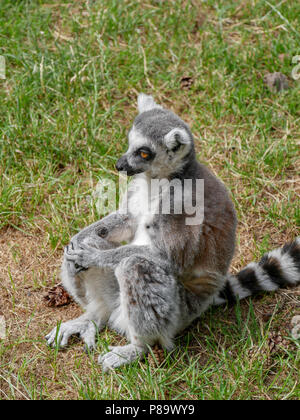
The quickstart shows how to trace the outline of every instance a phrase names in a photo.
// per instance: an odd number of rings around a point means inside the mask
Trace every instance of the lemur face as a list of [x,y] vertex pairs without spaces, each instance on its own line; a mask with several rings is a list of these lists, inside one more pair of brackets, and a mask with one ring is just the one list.
[[166,178],[180,171],[180,170],[194,154],[194,148],[192,135],[188,127],[180,118],[170,111],[163,109],[161,106],[157,105],[151,96],[140,94],[138,98],[138,102],[139,114],[136,118],[128,136],[129,143],[129,147],[127,151],[118,161],[116,165],[117,170],[122,171],[126,171],[129,176],[144,172],[153,178]]

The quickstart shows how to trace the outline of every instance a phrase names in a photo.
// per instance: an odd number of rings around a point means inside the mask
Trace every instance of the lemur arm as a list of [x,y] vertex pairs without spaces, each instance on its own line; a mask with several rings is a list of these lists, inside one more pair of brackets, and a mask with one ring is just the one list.
[[66,247],[65,252],[65,256],[68,261],[72,262],[80,267],[89,268],[93,266],[104,268],[116,268],[120,262],[124,259],[134,255],[144,255],[148,257],[153,252],[149,246],[125,245],[114,249],[104,250],[98,250],[92,247],[84,245],[79,246],[81,247],[75,249],[71,246]]

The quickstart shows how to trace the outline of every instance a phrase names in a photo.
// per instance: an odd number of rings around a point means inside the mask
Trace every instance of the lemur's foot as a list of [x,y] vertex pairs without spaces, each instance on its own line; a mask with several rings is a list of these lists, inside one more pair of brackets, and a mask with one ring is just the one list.
[[89,320],[84,320],[76,319],[61,324],[61,325],[56,327],[45,337],[49,346],[54,347],[58,346],[59,348],[63,348],[67,346],[69,339],[72,335],[79,335],[84,342],[87,349],[92,350],[96,347],[95,339],[96,335],[98,329],[94,322]]
[[104,354],[99,356],[98,363],[101,364],[104,372],[117,368],[123,365],[128,364],[136,360],[141,358],[144,353],[144,349],[140,348],[133,344],[129,344],[124,346],[109,346],[110,352]]

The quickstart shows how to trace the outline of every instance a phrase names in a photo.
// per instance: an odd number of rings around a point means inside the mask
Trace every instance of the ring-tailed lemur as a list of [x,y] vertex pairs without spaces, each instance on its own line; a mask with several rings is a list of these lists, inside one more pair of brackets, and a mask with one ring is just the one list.
[[[131,344],[111,348],[109,352],[99,358],[104,370],[112,369],[141,357],[157,341],[166,349],[172,349],[174,337],[211,305],[224,303],[228,299],[243,298],[259,291],[272,291],[282,286],[300,284],[300,239],[268,253],[257,263],[251,263],[236,276],[227,273],[234,253],[236,226],[236,215],[234,207],[225,187],[207,168],[196,160],[193,138],[189,128],[178,116],[156,104],[151,96],[140,94],[138,98],[139,113],[129,133],[129,149],[117,162],[117,169],[134,176],[133,188],[129,188],[127,201],[129,212],[117,211],[88,227],[76,235],[66,249],[62,269],[62,279],[65,288],[86,311],[81,317],[61,324],[59,329],[55,328],[47,337],[48,344],[66,346],[71,334],[79,334],[89,348],[95,347],[95,333],[107,324],[128,338]],[[197,206],[204,206],[204,218],[201,224],[195,225],[186,224],[186,213],[177,214],[173,211],[168,214],[148,212],[145,206],[145,192],[153,179],[161,178],[187,180],[204,179],[204,200]],[[159,194],[154,200],[158,209],[162,198]],[[143,187],[138,187],[143,180]],[[127,245],[120,244],[127,240]]]

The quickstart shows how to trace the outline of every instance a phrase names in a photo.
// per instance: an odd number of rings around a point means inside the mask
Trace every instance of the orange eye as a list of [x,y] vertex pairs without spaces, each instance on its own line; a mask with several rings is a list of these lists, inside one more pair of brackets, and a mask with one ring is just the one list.
[[141,151],[140,154],[140,156],[144,159],[148,158],[149,156],[149,154],[145,152]]

